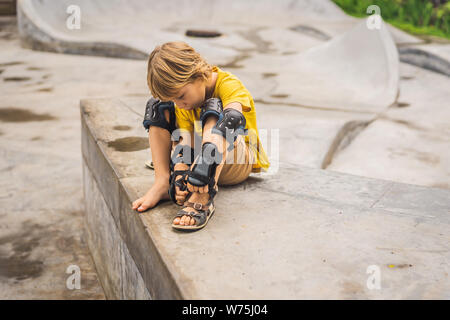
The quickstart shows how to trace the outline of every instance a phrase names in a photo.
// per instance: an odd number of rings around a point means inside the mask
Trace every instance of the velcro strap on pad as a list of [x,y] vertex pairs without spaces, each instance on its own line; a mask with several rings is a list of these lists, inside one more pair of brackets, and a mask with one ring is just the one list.
[[193,185],[201,187],[209,184],[210,180],[214,178],[216,170],[217,165],[221,163],[222,159],[222,154],[218,150],[217,146],[211,142],[207,142],[202,145],[202,153],[198,156],[192,169],[188,174],[188,182]]
[[[175,122],[175,118],[174,103],[171,101],[166,102],[162,102],[159,100],[152,97],[152,98],[148,100],[146,107],[143,124],[144,128],[148,131],[150,126],[155,126],[163,128],[167,130],[171,133],[176,129]],[[169,122],[167,122],[164,112],[165,110],[169,110]]]
[[204,127],[206,119],[211,115],[216,115],[214,116],[220,117],[220,115],[223,111],[223,107],[222,102],[219,98],[211,98],[207,100],[204,103],[201,108],[200,119],[202,123],[202,127]]

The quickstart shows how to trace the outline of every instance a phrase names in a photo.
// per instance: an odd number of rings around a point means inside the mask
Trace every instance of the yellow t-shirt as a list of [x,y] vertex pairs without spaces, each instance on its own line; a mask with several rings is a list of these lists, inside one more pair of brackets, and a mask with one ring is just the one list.
[[[267,171],[270,165],[268,158],[260,141],[256,120],[256,113],[253,99],[250,93],[247,89],[237,77],[229,72],[223,71],[218,66],[213,66],[213,72],[218,72],[214,93],[211,97],[220,98],[224,108],[231,102],[239,102],[242,106],[243,115],[246,119],[246,124],[245,129],[248,129],[248,135],[245,136],[245,142],[256,150],[256,163],[253,165],[252,172]],[[202,136],[202,129],[200,119],[201,108],[196,108],[192,110],[186,110],[178,108],[175,103],[175,111],[177,126],[178,128],[187,130],[191,132],[195,131],[199,136]]]

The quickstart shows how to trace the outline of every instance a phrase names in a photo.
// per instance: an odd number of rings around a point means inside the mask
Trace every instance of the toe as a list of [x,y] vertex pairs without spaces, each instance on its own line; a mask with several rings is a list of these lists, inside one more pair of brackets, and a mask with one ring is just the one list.
[[180,222],[180,217],[176,217],[173,222],[175,224],[179,224]]
[[191,217],[189,216],[187,216],[185,221],[185,225],[189,225],[187,226],[194,224],[191,222],[195,220]]

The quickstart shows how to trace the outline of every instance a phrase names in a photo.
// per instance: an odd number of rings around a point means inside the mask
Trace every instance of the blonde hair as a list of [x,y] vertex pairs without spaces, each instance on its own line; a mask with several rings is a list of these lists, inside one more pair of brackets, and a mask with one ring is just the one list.
[[180,41],[169,42],[156,46],[149,56],[148,63],[147,83],[151,93],[154,97],[163,101],[167,101],[174,97],[182,87],[199,79],[206,82],[212,73],[212,66],[207,63],[205,59],[190,46],[187,43]]

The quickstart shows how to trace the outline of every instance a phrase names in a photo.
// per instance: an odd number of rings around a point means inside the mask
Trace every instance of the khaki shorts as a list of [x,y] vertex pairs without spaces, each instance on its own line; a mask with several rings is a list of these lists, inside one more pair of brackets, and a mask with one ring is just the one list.
[[235,142],[235,149],[228,153],[227,158],[220,173],[218,181],[218,185],[232,185],[237,184],[247,179],[249,175],[252,171],[253,164],[255,163],[255,154],[253,150],[245,141],[244,136],[239,135]]

